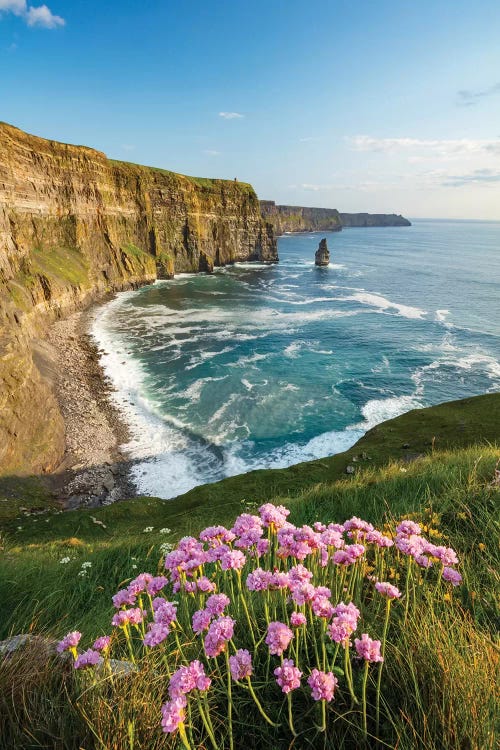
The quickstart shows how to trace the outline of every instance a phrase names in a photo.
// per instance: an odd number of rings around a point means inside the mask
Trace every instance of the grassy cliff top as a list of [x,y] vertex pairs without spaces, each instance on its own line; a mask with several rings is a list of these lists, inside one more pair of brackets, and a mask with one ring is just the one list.
[[176,178],[184,179],[202,188],[219,188],[223,186],[232,187],[237,185],[239,189],[255,195],[253,187],[248,183],[218,178],[194,177],[153,166],[148,166],[120,160],[109,159],[105,153],[88,146],[71,144],[44,138],[26,132],[8,123],[0,121],[0,140],[3,132],[4,137],[17,140],[37,151],[64,151],[68,153],[84,154],[94,160],[101,160],[106,162],[110,165],[136,171],[151,171]]

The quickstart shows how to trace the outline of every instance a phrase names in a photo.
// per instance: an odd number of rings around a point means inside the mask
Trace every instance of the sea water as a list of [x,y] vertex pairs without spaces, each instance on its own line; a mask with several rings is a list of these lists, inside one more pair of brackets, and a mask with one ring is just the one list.
[[[373,425],[412,409],[500,389],[500,222],[416,221],[409,227],[344,229],[341,233],[318,233],[282,236],[279,240],[279,265],[239,264],[216,270],[213,275],[184,275],[130,292],[121,293],[97,312],[92,333],[103,351],[102,362],[116,389],[114,397],[130,427],[131,439],[122,449],[133,461],[132,474],[140,493],[171,498],[197,485],[258,468],[281,467],[347,450]],[[326,268],[314,267],[314,253],[322,236],[327,237],[332,263]]]

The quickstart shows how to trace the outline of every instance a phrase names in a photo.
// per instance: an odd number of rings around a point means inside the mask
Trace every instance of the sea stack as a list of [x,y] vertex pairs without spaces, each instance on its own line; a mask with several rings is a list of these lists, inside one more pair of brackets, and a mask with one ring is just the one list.
[[318,249],[315,254],[315,266],[328,266],[330,262],[330,254],[327,245],[327,241],[325,237],[320,241]]

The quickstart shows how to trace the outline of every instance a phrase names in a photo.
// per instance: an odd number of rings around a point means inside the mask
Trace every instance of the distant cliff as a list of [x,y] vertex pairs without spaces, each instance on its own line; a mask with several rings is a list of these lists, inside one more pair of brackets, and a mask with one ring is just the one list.
[[357,214],[339,213],[337,209],[307,207],[283,205],[278,205],[273,201],[260,200],[262,215],[266,221],[272,224],[275,234],[279,235],[290,232],[327,231],[339,231],[344,227],[411,226],[410,222],[402,216],[394,214],[373,214],[361,213]]
[[188,177],[163,170],[109,160],[103,153],[85,147],[68,145],[32,136],[0,122],[0,473],[19,471],[45,471],[53,469],[61,459],[64,448],[64,427],[58,406],[32,354],[34,340],[44,335],[48,325],[56,318],[81,307],[111,291],[131,287],[179,272],[211,271],[212,267],[238,261],[277,261],[277,249],[271,226],[262,219],[258,199],[252,187],[244,183]]
[[380,214],[358,213],[351,214],[347,213],[341,213],[340,215],[342,226],[347,227],[378,227],[401,226],[411,226],[411,222],[401,215],[393,214]]
[[272,224],[275,234],[280,235],[286,232],[321,231],[340,231],[342,227],[339,212],[335,209],[306,207],[282,205],[278,205],[273,201],[267,201],[261,200],[260,203],[262,215],[266,221]]

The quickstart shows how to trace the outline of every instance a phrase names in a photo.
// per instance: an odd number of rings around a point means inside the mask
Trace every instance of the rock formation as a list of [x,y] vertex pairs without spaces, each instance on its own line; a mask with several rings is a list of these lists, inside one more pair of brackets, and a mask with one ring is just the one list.
[[320,241],[318,249],[315,254],[315,266],[328,266],[330,262],[330,254],[327,245],[327,241],[325,237]]
[[278,205],[273,201],[260,201],[261,211],[264,219],[272,224],[275,234],[279,235],[290,232],[323,231],[340,231],[342,227],[339,212],[335,209],[318,208],[282,205]]
[[392,214],[373,214],[361,213],[357,214],[339,213],[337,209],[307,207],[283,205],[278,205],[273,201],[260,201],[262,215],[266,221],[271,223],[276,235],[293,232],[328,231],[341,231],[343,227],[409,226],[411,226],[410,222],[400,215]]
[[211,271],[213,267],[237,261],[260,260],[274,262],[278,260],[272,227],[262,219],[258,199],[252,187],[246,183],[188,177],[163,170],[109,160],[103,153],[85,147],[68,145],[35,137],[0,122],[0,473],[49,471],[58,465],[64,449],[64,425],[54,396],[48,386],[38,357],[33,355],[33,341],[44,336],[51,321],[110,292],[154,281],[158,277],[170,277],[177,272]]

